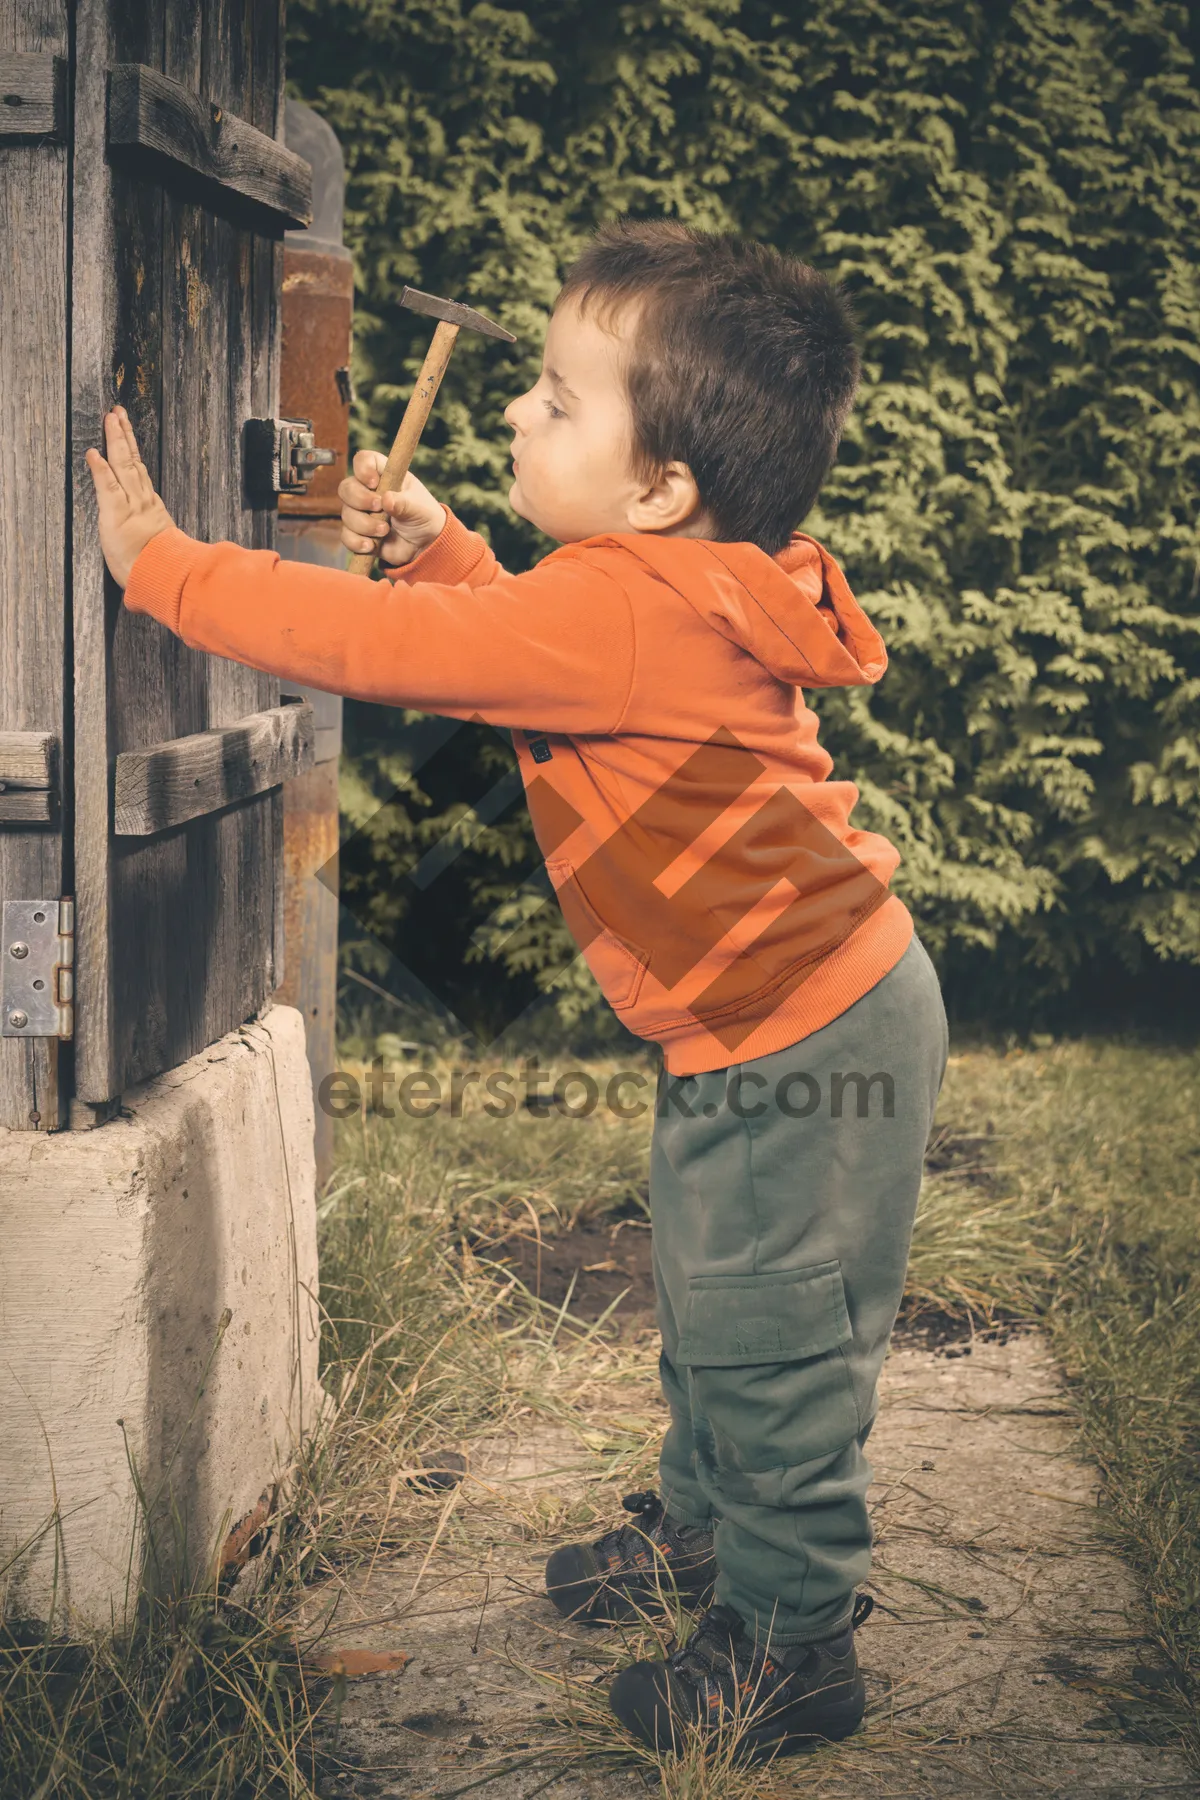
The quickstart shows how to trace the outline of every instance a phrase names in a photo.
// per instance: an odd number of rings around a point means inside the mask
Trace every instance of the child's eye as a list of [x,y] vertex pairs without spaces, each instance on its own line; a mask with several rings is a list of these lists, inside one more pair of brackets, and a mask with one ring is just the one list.
[[554,402],[549,399],[543,402],[549,414],[553,418],[561,418],[567,416],[564,411],[556,406]]

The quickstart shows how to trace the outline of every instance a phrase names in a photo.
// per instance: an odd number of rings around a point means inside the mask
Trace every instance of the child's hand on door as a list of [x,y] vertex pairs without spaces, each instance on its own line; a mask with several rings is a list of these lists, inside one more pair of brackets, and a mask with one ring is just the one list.
[[140,457],[134,432],[124,407],[116,406],[104,417],[104,427],[108,461],[95,449],[88,449],[85,460],[95,483],[99,509],[99,534],[105,561],[115,582],[124,590],[137,557],[149,540],[174,523],[156,490]]

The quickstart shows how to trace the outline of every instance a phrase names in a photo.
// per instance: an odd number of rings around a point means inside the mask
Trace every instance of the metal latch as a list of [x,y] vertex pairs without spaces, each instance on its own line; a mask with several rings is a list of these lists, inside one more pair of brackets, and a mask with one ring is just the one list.
[[332,465],[336,459],[334,450],[317,447],[311,419],[295,418],[251,418],[244,425],[244,478],[247,497],[254,506],[273,505],[280,494],[303,493],[317,468]]
[[0,983],[0,1035],[7,1037],[45,1037],[69,1039],[74,1035],[74,901],[70,896],[56,899],[4,901],[2,912],[2,979]]

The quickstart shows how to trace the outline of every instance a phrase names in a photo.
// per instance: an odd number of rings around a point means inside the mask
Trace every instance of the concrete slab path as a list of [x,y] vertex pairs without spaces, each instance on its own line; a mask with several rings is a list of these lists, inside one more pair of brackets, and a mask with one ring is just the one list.
[[[468,1481],[446,1498],[433,1551],[384,1561],[342,1584],[330,1645],[406,1650],[413,1657],[404,1672],[348,1682],[339,1740],[345,1771],[326,1792],[381,1797],[475,1794],[506,1800],[546,1793],[611,1800],[644,1794],[872,1800],[951,1795],[957,1800],[1147,1800],[1200,1793],[1200,1779],[1173,1747],[1137,1740],[1129,1725],[1146,1729],[1156,1679],[1135,1580],[1104,1541],[1095,1473],[1081,1458],[1063,1385],[1036,1332],[933,1349],[899,1345],[886,1363],[881,1413],[873,1436],[876,1611],[857,1639],[870,1693],[867,1723],[855,1739],[707,1789],[651,1769],[614,1766],[615,1741],[598,1723],[615,1646],[609,1633],[563,1625],[541,1592],[541,1565],[583,1495],[594,1504],[620,1437],[661,1428],[653,1387],[653,1331],[636,1327],[637,1366],[588,1401],[593,1433],[530,1419],[520,1432],[470,1445]],[[581,1729],[562,1722],[568,1692]],[[472,1514],[487,1526],[473,1538]],[[331,1583],[313,1601],[334,1598]]]

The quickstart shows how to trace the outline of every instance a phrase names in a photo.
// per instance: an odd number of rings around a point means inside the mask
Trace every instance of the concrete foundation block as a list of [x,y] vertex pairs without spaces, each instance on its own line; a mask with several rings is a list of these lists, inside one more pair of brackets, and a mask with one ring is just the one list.
[[[302,1016],[293,1007],[275,1005],[180,1066],[123,1094],[120,1115],[94,1129],[50,1134],[0,1130],[0,1570],[0,1600],[7,1615],[79,1630],[121,1629],[143,1584],[168,1586],[205,1575],[228,1537],[285,1475],[318,1412],[318,1322],[312,1091]],[[135,1489],[131,1458],[149,1504],[149,1526]]]

